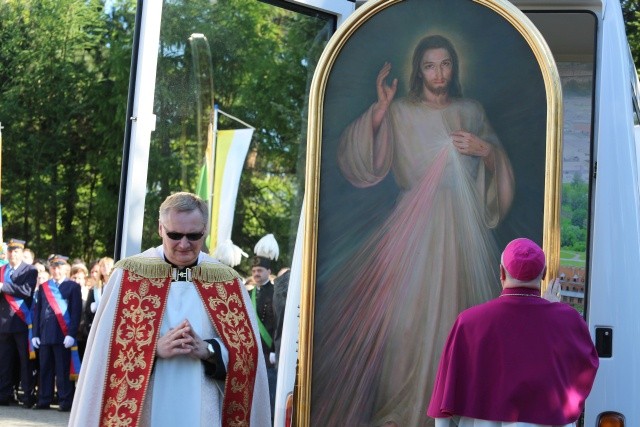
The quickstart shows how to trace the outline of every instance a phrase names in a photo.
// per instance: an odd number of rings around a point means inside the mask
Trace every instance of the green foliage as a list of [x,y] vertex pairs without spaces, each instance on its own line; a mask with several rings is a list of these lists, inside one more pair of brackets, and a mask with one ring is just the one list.
[[113,253],[120,166],[132,38],[133,2],[116,2],[116,8],[109,14],[105,13],[102,1],[59,0],[0,2],[0,120],[5,128],[3,134],[2,204],[4,221],[4,236],[24,238],[39,257],[55,252],[88,260]]
[[[306,139],[306,111],[308,87],[315,65],[329,34],[326,21],[294,13],[262,2],[243,0],[223,0],[212,3],[208,0],[175,0],[164,4],[156,85],[155,111],[157,116],[156,132],[153,132],[143,237],[143,247],[157,244],[157,208],[164,197],[176,190],[195,191],[205,147],[211,95],[207,79],[201,75],[208,66],[205,53],[188,42],[193,33],[203,34],[208,43],[211,59],[215,103],[224,111],[256,127],[249,151],[249,158],[242,173],[232,235],[233,242],[252,255],[255,243],[267,233],[273,233],[280,244],[281,254],[278,265],[290,265],[300,211],[303,185],[304,162],[302,144]],[[238,128],[238,123],[220,115],[219,129]],[[198,70],[194,67],[196,53],[201,58]],[[195,110],[199,102],[203,108],[199,117]],[[239,268],[246,273],[250,266],[244,265]]]
[[583,252],[586,250],[588,217],[588,184],[576,175],[572,183],[564,183],[562,190],[561,219],[561,248],[568,249],[579,252]]
[[[106,11],[105,0],[24,0],[0,2],[0,121],[4,126],[2,201],[5,237],[21,237],[42,258],[53,252],[89,260],[113,253],[123,140],[135,13],[135,0],[114,0]],[[169,193],[179,190],[194,191],[206,143],[207,127],[213,94],[207,87],[206,74],[194,68],[196,53],[208,60],[206,51],[194,52],[188,40],[192,33],[203,33],[209,42],[212,70],[203,70],[213,76],[216,102],[225,111],[257,127],[241,182],[233,233],[234,242],[250,253],[256,241],[267,233],[274,233],[280,244],[282,266],[290,263],[302,196],[308,86],[317,60],[330,33],[328,21],[294,13],[255,0],[173,0],[164,2],[154,108],[158,123],[152,137],[145,210],[143,247],[157,244],[157,207]],[[221,129],[237,126],[223,117],[219,124]],[[195,114],[195,105],[202,105],[201,115]]]
[[621,0],[621,3],[623,11],[623,16],[625,23],[627,36],[636,67],[636,69],[640,69],[640,0]]
[[621,0],[622,9],[622,13],[626,28],[627,36],[631,50],[631,55],[633,56],[633,60],[636,65],[636,69],[640,69],[640,0]]

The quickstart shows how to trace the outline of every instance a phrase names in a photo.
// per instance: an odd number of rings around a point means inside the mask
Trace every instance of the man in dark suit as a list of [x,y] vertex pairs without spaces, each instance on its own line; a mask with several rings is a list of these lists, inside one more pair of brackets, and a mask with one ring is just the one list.
[[271,280],[272,266],[272,261],[277,260],[279,253],[279,247],[273,234],[268,234],[259,240],[254,249],[256,255],[252,262],[252,277],[256,286],[249,292],[257,315],[263,352],[266,364],[270,395],[271,411],[273,417],[275,406],[275,397],[277,381],[277,370],[274,340],[276,329],[275,313],[273,307],[274,284]]
[[77,345],[76,341],[82,310],[82,301],[80,285],[68,279],[70,268],[66,257],[61,255],[51,255],[48,260],[51,279],[41,284],[36,294],[36,301],[34,308],[33,346],[40,349],[40,389],[36,409],[48,409],[53,399],[53,382],[55,377],[58,396],[59,410],[65,412],[70,411],[75,388],[74,384],[70,377],[73,373],[70,368],[73,355],[77,355]]
[[[22,401],[25,407],[30,407],[34,404],[33,389],[33,383],[30,366],[30,356],[35,359],[35,353],[30,350],[29,332],[31,325],[31,306],[38,273],[35,267],[23,262],[23,251],[25,242],[17,239],[10,239],[7,246],[8,263],[0,267],[0,405],[9,405],[14,399],[14,378],[18,367],[21,385],[23,392]],[[17,353],[19,365],[15,362]]]
[[275,367],[275,347],[273,343],[276,328],[275,315],[273,308],[274,283],[270,280],[271,270],[271,260],[264,257],[257,256],[253,259],[252,266],[252,276],[256,285],[251,291],[252,301],[255,300],[255,307],[259,321],[265,327],[260,329],[264,356],[267,364],[267,369]]

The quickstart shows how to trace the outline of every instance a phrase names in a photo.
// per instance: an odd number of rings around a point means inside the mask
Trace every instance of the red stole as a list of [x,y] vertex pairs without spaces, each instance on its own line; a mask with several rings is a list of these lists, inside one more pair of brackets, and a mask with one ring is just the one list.
[[[123,267],[124,271],[114,319],[114,326],[110,341],[105,390],[102,403],[100,426],[138,426],[155,357],[159,332],[171,282],[171,267],[164,263],[143,266],[130,258]],[[242,283],[233,269],[217,264],[205,264],[193,268],[193,282],[199,293],[214,327],[229,352],[229,356],[222,411],[222,426],[249,426],[254,386],[258,363],[258,351],[257,342],[242,295]],[[158,278],[145,277],[131,270],[142,272],[147,276],[163,276]]]

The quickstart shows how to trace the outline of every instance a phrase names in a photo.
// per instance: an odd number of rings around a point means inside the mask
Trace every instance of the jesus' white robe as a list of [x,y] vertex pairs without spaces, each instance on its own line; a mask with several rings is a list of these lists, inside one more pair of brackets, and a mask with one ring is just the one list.
[[[314,369],[311,418],[314,425],[380,426],[391,420],[401,426],[433,426],[426,413],[440,354],[449,329],[460,311],[496,296],[500,289],[497,273],[499,252],[492,230],[509,210],[513,195],[514,181],[510,163],[480,104],[470,99],[456,99],[440,110],[405,98],[392,103],[376,135],[372,126],[372,107],[346,129],[341,138],[338,160],[343,175],[355,186],[365,188],[380,183],[391,171],[401,191],[393,212],[357,250],[355,255],[327,281],[331,287],[319,287],[317,300],[326,301],[326,309],[316,309],[314,320],[319,327],[314,340]],[[460,154],[454,147],[450,133],[462,130],[472,133],[493,146],[493,170],[489,170],[480,157]]]

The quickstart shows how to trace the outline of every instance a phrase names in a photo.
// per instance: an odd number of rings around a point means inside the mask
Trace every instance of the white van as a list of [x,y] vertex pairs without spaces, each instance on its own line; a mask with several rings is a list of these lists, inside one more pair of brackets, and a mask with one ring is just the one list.
[[[539,31],[554,57],[562,84],[564,101],[564,181],[578,175],[588,183],[589,210],[586,258],[585,315],[600,356],[600,367],[593,390],[586,403],[583,426],[640,426],[640,309],[640,288],[635,282],[640,275],[640,184],[638,180],[640,154],[636,152],[640,134],[640,86],[627,41],[620,3],[613,0],[511,0],[512,4],[524,12]],[[158,121],[154,111],[155,84],[163,1],[139,2],[137,22],[140,28],[136,35],[125,145],[116,250],[121,258],[139,252],[142,243],[144,201],[148,191],[146,180],[151,136]],[[290,426],[292,420],[299,420],[298,425],[305,425],[298,414],[310,411],[307,407],[292,409],[299,356],[299,338],[309,335],[309,331],[300,330],[301,285],[305,228],[301,220],[295,247],[279,364],[275,427]],[[276,7],[289,7],[308,15],[319,14],[332,20],[338,28],[365,2],[345,0],[267,0]],[[316,202],[307,198],[307,206]],[[482,4],[492,0],[476,0]]]

